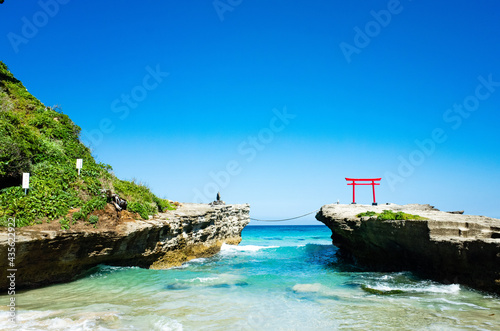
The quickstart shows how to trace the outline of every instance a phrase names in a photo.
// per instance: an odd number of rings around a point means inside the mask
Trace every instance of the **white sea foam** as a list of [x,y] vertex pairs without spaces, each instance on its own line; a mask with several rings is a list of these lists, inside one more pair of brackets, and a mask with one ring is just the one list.
[[184,269],[188,267],[189,266],[189,262],[186,262],[179,266],[175,266],[168,268],[166,268],[166,270],[171,269]]
[[453,284],[449,285],[432,285],[426,288],[426,289],[428,292],[440,293],[447,293],[452,294],[461,292],[460,291],[460,285],[458,284]]
[[400,290],[405,292],[422,293],[438,293],[455,294],[460,292],[460,284],[442,285],[438,285],[414,286],[393,286],[385,284],[378,284],[374,286],[368,286],[371,288],[382,291]]
[[202,283],[214,281],[219,279],[219,277],[197,277],[195,278],[187,281],[190,282],[198,282]]
[[208,259],[206,258],[197,258],[193,259],[183,263],[179,266],[175,266],[167,268],[165,269],[183,269],[187,268],[193,264],[202,263],[203,263]]
[[154,321],[154,317],[152,320],[153,320],[152,330],[171,331],[182,331],[183,329],[183,325],[177,321],[167,318],[162,317],[158,317],[158,321]]
[[183,325],[176,320],[164,316],[152,315],[141,316],[139,319],[124,319],[120,317],[118,312],[84,312],[63,317],[61,315],[63,311],[21,311],[17,311],[17,321],[15,325],[9,325],[6,312],[0,312],[0,331],[14,330],[18,331],[31,330],[97,330],[105,331],[107,330],[136,328],[136,326],[145,326],[151,330],[168,330],[183,331]]
[[196,259],[192,259],[187,262],[183,263],[186,265],[188,265],[198,263],[203,263],[208,259],[206,258],[194,258]]
[[464,302],[458,302],[446,299],[447,298],[440,298],[435,300],[436,301],[443,302],[448,304],[461,306],[465,306],[477,309],[484,310],[489,310],[489,308],[479,306],[475,304]]
[[221,252],[223,253],[232,252],[230,253],[239,252],[256,252],[263,249],[279,248],[281,246],[267,246],[247,245],[228,245],[224,243],[221,248]]
[[[18,310],[16,316],[15,330],[86,330],[90,329],[95,330],[111,330],[97,324],[115,321],[119,319],[118,313],[114,312],[91,312],[74,315],[71,317],[61,317],[62,311],[28,311]],[[1,325],[0,330],[13,330],[9,326],[9,322],[5,321],[4,324],[4,314],[0,314]]]

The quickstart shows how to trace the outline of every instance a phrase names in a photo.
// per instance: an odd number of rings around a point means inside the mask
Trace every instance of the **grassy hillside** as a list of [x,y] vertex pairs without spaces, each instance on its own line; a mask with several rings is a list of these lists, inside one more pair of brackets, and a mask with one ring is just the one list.
[[[74,221],[90,221],[88,216],[93,210],[105,208],[106,200],[99,191],[103,189],[108,189],[129,201],[128,210],[139,214],[144,218],[163,210],[172,208],[168,201],[157,197],[145,186],[116,178],[111,172],[111,166],[96,162],[92,156],[90,150],[79,139],[80,127],[74,124],[69,117],[56,108],[47,107],[29,93],[22,83],[12,75],[5,64],[0,61],[0,225],[5,226],[9,217],[15,217],[19,227],[59,219],[65,221],[60,223],[69,224],[67,217],[72,217]],[[21,186],[22,172],[30,172],[30,189],[26,196]],[[79,177],[76,168],[76,158],[83,158],[83,167]],[[72,214],[67,212],[80,208],[79,212]],[[99,222],[92,216],[92,223]]]

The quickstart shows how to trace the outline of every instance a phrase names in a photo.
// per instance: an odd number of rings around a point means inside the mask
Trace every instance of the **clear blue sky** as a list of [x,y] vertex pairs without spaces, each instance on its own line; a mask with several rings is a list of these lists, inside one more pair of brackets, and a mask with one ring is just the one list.
[[[90,144],[98,161],[111,164],[118,177],[146,182],[158,196],[180,201],[212,201],[218,189],[227,203],[250,203],[252,218],[282,218],[303,214],[331,202],[350,203],[352,196],[344,177],[382,177],[382,185],[377,188],[377,201],[400,203],[430,203],[443,210],[465,209],[466,213],[500,217],[500,61],[500,4],[496,1],[467,1],[439,2],[427,0],[375,1],[271,1],[267,0],[175,1],[25,1],[7,0],[0,7],[0,58],[34,95],[47,105],[58,105],[83,129],[82,140]],[[357,189],[357,203],[372,203],[370,186]],[[313,215],[299,222],[313,225]]]

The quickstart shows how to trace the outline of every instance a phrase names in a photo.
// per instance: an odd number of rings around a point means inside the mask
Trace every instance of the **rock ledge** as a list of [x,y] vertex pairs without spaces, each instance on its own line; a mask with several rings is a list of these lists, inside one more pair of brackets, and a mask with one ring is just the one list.
[[[343,205],[333,204],[323,206],[315,217],[332,230],[332,243],[339,248],[339,253],[373,270],[384,271],[394,271],[411,270],[422,276],[446,283],[457,283],[467,285],[473,288],[500,294],[500,220],[481,216],[464,215],[440,211],[429,205],[410,204],[405,206],[392,204],[375,206],[365,205]],[[414,214],[428,218],[424,220],[378,220],[374,217],[355,217],[359,213],[369,211],[382,212],[384,209]]]
[[[33,229],[16,228],[16,289],[38,287],[54,283],[72,281],[83,272],[99,264],[103,264],[161,269],[179,265],[193,258],[210,256],[218,252],[223,243],[238,244],[241,240],[241,231],[249,222],[249,204],[211,206],[204,204],[191,204],[187,203],[175,210],[159,214],[154,219],[123,222],[111,229],[99,229],[44,231]],[[8,236],[6,227],[0,229],[0,289],[7,289],[7,262]]]

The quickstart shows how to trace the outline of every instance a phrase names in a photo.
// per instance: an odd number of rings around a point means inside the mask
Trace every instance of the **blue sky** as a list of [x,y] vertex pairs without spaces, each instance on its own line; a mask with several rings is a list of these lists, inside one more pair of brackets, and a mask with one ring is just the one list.
[[[458,210],[500,218],[500,147],[500,4],[495,1],[459,1],[440,3],[425,0],[377,1],[244,1],[236,0],[204,1],[6,1],[0,8],[0,58],[37,98],[47,105],[59,105],[82,129],[82,140],[91,146],[96,159],[112,165],[117,176],[147,183],[157,195],[179,201],[211,202],[218,190],[227,203],[251,203],[251,217],[272,219],[298,216],[332,202],[351,203],[351,187],[347,186],[344,177],[383,177],[376,193],[379,203],[429,203],[443,210]],[[371,187],[357,189],[357,203],[371,203]],[[293,224],[315,224],[313,215]]]

